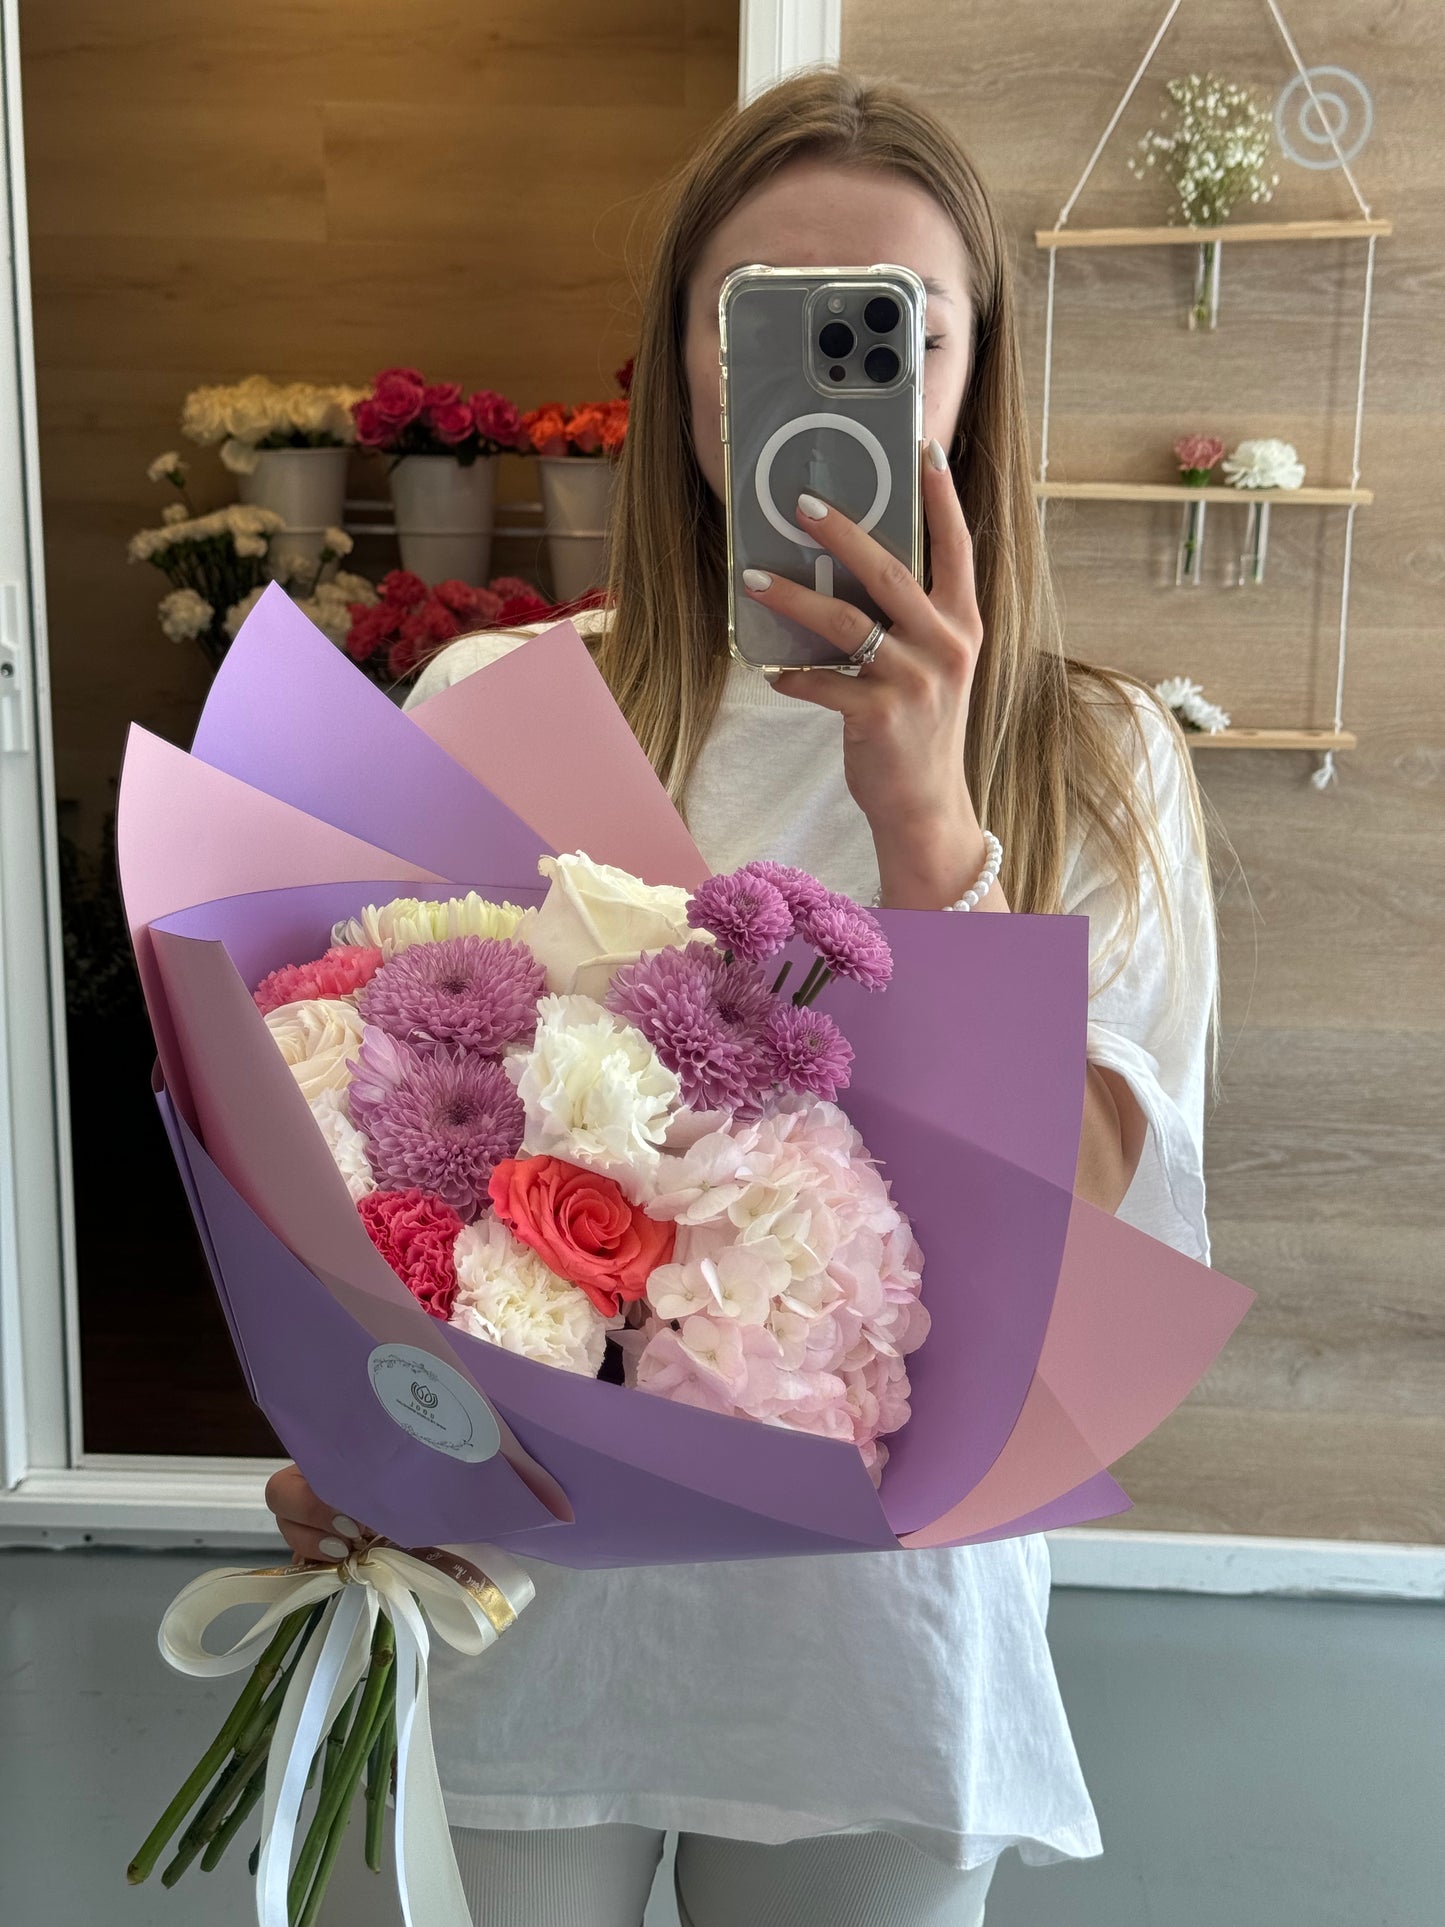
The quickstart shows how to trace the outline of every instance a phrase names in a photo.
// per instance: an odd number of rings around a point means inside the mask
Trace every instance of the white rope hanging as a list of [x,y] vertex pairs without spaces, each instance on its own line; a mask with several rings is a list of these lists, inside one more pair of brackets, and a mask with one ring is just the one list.
[[[1054,222],[1054,233],[1061,232],[1184,0],[1172,0],[1075,185]],[[1322,105],[1277,0],[1266,0],[1266,5],[1364,220],[1371,219],[1371,211],[1339,142],[1336,131]],[[1343,552],[1333,728],[1337,734],[1343,730],[1343,693],[1346,662],[1356,503],[1347,507]],[[1351,489],[1359,487],[1365,386],[1374,275],[1376,236],[1368,238],[1354,424]],[[1039,482],[1048,481],[1055,312],[1057,248],[1050,248],[1047,286]],[[1309,780],[1319,790],[1337,780],[1334,748],[1330,748]],[[1047,527],[1047,497],[1039,505],[1041,526]]]

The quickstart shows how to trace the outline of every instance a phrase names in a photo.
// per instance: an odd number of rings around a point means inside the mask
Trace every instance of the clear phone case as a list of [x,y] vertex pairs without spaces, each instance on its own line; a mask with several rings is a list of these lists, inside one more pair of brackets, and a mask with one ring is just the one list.
[[858,523],[922,580],[922,531],[919,492],[926,295],[920,279],[907,267],[883,266],[797,269],[752,265],[732,271],[719,294],[722,429],[726,490],[730,648],[733,656],[756,667],[840,666],[836,647],[799,623],[775,614],[748,596],[741,581],[744,568],[759,568],[853,603],[875,620],[887,620],[859,581],[800,527],[795,511],[799,493],[811,491]]

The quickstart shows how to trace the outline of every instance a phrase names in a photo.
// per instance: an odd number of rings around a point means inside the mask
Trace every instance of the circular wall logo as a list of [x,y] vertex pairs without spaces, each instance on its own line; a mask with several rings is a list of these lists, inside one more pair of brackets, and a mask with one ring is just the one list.
[[453,1366],[432,1355],[394,1346],[379,1346],[369,1355],[368,1370],[372,1387],[384,1410],[401,1429],[426,1446],[466,1463],[482,1462],[496,1455],[502,1442],[498,1422],[487,1400]]

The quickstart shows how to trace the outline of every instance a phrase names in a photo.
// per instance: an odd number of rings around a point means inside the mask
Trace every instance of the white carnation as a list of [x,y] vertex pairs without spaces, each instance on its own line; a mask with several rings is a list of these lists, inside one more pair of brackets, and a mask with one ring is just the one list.
[[160,625],[167,638],[176,642],[190,640],[204,633],[210,626],[215,613],[211,604],[192,588],[184,587],[173,591],[163,598],[158,607]]
[[521,907],[507,902],[496,904],[471,891],[466,897],[435,901],[399,897],[383,906],[367,905],[358,917],[336,923],[331,940],[333,945],[357,945],[379,948],[387,961],[415,943],[438,941],[469,934],[493,939],[513,936],[523,914]]
[[326,1087],[311,1103],[310,1107],[353,1201],[358,1201],[377,1188],[362,1132],[351,1122],[344,1096],[334,1088]]
[[148,479],[154,482],[170,479],[174,475],[184,476],[188,471],[188,465],[183,462],[176,451],[168,451],[155,458],[146,470]]
[[349,555],[354,545],[351,537],[344,531],[338,528],[328,528],[323,533],[322,548],[333,556],[339,558]]
[[1279,439],[1265,438],[1242,441],[1223,461],[1223,471],[1231,486],[1253,489],[1298,489],[1304,480],[1305,470],[1293,446]]
[[260,599],[268,585],[263,583],[257,586],[245,597],[231,606],[227,611],[223,624],[227,636],[234,641],[242,625]]
[[342,999],[302,999],[267,1012],[264,1020],[309,1104],[328,1090],[344,1093],[352,1080],[347,1060],[359,1054],[364,1026],[355,1005]]
[[222,397],[225,391],[218,386],[203,386],[186,395],[182,410],[181,431],[187,438],[203,446],[209,446],[222,440],[226,434]]
[[162,522],[169,526],[175,526],[190,519],[191,512],[183,502],[175,502],[167,505],[162,511]]
[[605,1316],[579,1288],[554,1273],[494,1217],[489,1216],[463,1228],[452,1247],[459,1288],[450,1321],[474,1335],[530,1359],[594,1378],[603,1362],[606,1332],[622,1327],[623,1315]]
[[585,995],[548,995],[539,1002],[537,1030],[531,1047],[510,1053],[504,1065],[523,1103],[526,1119],[523,1149],[528,1155],[551,1155],[616,1179],[635,1199],[655,1168],[681,1088],[677,1076],[664,1066],[643,1034]]

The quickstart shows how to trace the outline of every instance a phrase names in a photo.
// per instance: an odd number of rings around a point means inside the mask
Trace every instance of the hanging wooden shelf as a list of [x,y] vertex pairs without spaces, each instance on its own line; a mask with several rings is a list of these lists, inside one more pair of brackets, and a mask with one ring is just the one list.
[[1223,485],[1192,487],[1184,484],[1036,481],[1033,488],[1038,499],[1152,502],[1169,501],[1257,501],[1301,506],[1370,505],[1374,500],[1372,490],[1356,488],[1301,487],[1297,489],[1246,489]]
[[1072,248],[1109,248],[1178,245],[1199,246],[1209,242],[1234,244],[1359,239],[1391,235],[1394,226],[1389,219],[1355,218],[1278,222],[1252,221],[1208,227],[1169,226],[1036,230],[1036,246],[1042,250]]
[[1248,749],[1292,749],[1318,751],[1354,749],[1357,745],[1356,733],[1346,730],[1278,728],[1231,728],[1215,732],[1185,729],[1184,734],[1189,748]]

